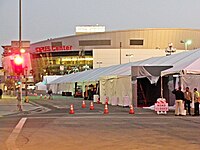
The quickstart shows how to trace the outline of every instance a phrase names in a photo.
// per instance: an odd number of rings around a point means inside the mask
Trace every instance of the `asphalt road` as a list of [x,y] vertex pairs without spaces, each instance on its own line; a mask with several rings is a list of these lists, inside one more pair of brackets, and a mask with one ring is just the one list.
[[[114,106],[109,106],[109,114],[105,115],[103,114],[104,106],[100,104],[94,104],[95,110],[89,110],[89,101],[86,102],[87,106],[85,109],[81,108],[82,100],[78,99],[56,99],[52,100],[41,100],[33,101],[52,110],[44,113],[37,113],[31,112],[27,114],[18,114],[6,116],[0,118],[0,149],[5,150],[9,148],[21,150],[66,150],[70,149],[87,150],[103,149],[116,150],[167,150],[171,149],[176,150],[200,150],[200,117],[184,116],[174,116],[173,111],[166,115],[159,115],[149,110],[135,109],[135,115],[128,114],[129,108],[125,108]],[[69,114],[69,106],[73,103],[75,107],[75,114]]]

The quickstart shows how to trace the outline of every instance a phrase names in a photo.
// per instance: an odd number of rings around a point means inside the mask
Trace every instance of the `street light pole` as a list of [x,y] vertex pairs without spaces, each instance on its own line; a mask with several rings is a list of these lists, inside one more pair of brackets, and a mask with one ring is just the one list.
[[181,40],[180,43],[183,43],[186,51],[187,49],[188,51],[188,46],[192,44],[192,40]]
[[[22,5],[21,7],[22,3],[22,0],[19,0],[19,54],[21,55],[20,51],[21,49],[21,43],[22,29],[22,18],[21,20],[22,12]],[[18,105],[19,111],[22,111],[22,88],[21,75],[19,74],[18,76],[20,83],[18,91]]]
[[133,57],[133,54],[127,54],[125,55],[129,57],[129,64],[131,61],[131,57]]
[[120,65],[121,63],[121,54],[122,42],[120,42]]
[[22,0],[19,0],[19,52],[21,48],[21,41],[22,27]]
[[102,64],[102,61],[97,61],[97,63],[99,66],[100,69],[100,64]]

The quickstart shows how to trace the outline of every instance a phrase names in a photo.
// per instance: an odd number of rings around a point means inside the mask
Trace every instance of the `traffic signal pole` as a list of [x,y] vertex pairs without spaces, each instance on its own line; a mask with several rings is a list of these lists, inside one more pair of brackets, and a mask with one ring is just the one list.
[[[20,53],[21,47],[21,42],[22,28],[22,18],[21,20],[22,14],[22,10],[21,6],[22,8],[21,2],[22,4],[22,0],[19,0],[19,53],[21,57],[21,51]],[[21,73],[18,74],[18,75],[20,83],[21,83],[19,86],[18,93],[18,104],[17,104],[19,111],[22,111],[22,84],[21,80],[22,80],[21,77]]]

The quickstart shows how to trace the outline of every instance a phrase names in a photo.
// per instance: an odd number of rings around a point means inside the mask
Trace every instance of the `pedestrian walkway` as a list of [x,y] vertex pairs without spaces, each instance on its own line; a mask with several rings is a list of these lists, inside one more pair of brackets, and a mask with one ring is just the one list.
[[[7,115],[13,114],[20,113],[20,111],[18,111],[17,105],[17,101],[16,97],[8,95],[3,95],[1,100],[0,98],[0,115],[1,117]],[[41,106],[33,105],[30,103],[24,103],[24,101],[22,101],[22,106],[23,112],[26,112],[34,110],[39,108]]]

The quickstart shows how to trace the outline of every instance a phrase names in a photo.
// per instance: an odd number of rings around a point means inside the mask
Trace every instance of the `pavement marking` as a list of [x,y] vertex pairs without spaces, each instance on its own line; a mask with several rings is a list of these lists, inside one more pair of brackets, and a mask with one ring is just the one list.
[[[97,116],[72,116],[74,115],[70,116],[45,116],[27,117],[30,119],[42,119],[40,118],[47,119],[183,119],[183,117],[166,116],[161,117],[159,116],[151,116],[153,117],[149,116],[145,117],[130,115],[124,116],[109,116],[109,114],[105,115]],[[195,118],[193,117],[187,117],[188,119],[191,118]]]
[[67,109],[71,107],[69,106],[65,106],[67,107],[62,106],[52,105],[54,107],[58,109],[65,109],[66,108]]
[[19,134],[27,119],[28,118],[22,118],[18,123],[15,128],[14,128],[12,132],[8,138],[6,142],[7,149],[10,150],[19,150],[19,148],[17,148],[16,143],[15,143]]

